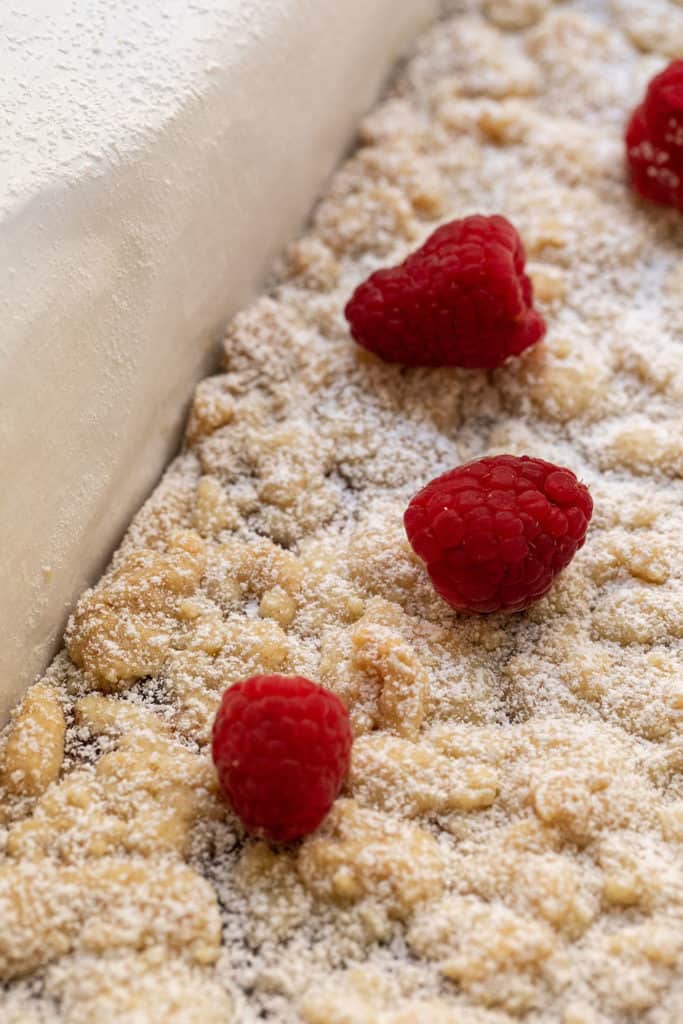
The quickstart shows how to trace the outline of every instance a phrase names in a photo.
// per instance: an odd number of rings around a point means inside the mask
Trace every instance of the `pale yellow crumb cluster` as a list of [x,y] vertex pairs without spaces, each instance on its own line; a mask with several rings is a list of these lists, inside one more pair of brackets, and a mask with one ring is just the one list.
[[[449,0],[449,14],[426,34],[380,104],[360,125],[359,148],[338,171],[305,236],[289,247],[267,293],[234,320],[225,339],[222,370],[198,386],[182,451],[132,525],[103,580],[77,604],[62,653],[17,709],[0,742],[0,1013],[3,1024],[223,1024],[262,1020],[292,1024],[670,1024],[683,1020],[683,222],[678,214],[637,203],[624,183],[623,122],[653,73],[683,51],[683,7],[675,0]],[[570,467],[590,486],[596,508],[586,545],[547,597],[522,616],[459,617],[437,597],[403,533],[402,514],[410,497],[433,476],[469,458],[502,451],[539,456]],[[444,220],[477,212],[505,214],[525,240],[537,300],[550,326],[545,343],[492,373],[387,366],[353,346],[341,311],[354,286],[376,267],[400,260]],[[355,739],[350,779],[322,828],[296,847],[277,850],[245,836],[218,793],[208,747],[213,716],[225,686],[260,670],[305,674],[336,691],[349,708]]]

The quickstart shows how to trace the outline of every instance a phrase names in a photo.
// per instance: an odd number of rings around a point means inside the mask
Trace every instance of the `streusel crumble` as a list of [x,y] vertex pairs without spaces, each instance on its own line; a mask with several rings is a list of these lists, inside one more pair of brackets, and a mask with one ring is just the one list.
[[[672,1024],[683,1019],[683,482],[683,221],[679,213],[640,203],[626,186],[622,131],[648,80],[683,49],[683,7],[675,0],[455,0],[360,129],[360,147],[339,170],[305,237],[291,245],[268,293],[235,319],[225,339],[222,372],[198,385],[182,451],[136,519],[102,581],[78,603],[61,653],[20,705],[2,739],[0,831],[0,1000],[2,1024],[223,1024],[263,1020],[291,1024],[617,1024]],[[411,497],[433,477],[469,459],[499,452],[537,456],[569,467],[590,486],[596,508],[586,544],[546,597],[521,615],[459,616],[437,596],[403,532],[402,515]],[[356,285],[380,265],[399,262],[441,222],[475,213],[501,213],[517,226],[526,246],[537,301],[549,327],[545,341],[493,372],[387,365],[353,345],[341,311]],[[335,691],[348,706],[356,740],[346,789],[319,830],[300,844],[280,849],[247,837],[219,795],[209,748],[212,721],[224,687],[256,672],[301,673]]]

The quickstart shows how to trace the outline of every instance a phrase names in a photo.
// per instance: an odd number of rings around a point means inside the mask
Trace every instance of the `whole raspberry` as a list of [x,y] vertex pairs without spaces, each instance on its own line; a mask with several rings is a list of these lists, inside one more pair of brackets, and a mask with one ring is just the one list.
[[344,311],[355,341],[387,361],[417,366],[451,366],[492,369],[540,340],[545,332],[545,323],[533,306],[531,281],[525,273],[525,252],[520,238],[514,227],[502,216],[472,216],[445,224],[399,266],[375,272],[355,290]]
[[225,691],[213,725],[212,754],[221,786],[232,808],[249,832],[279,842],[290,842],[315,830],[329,811],[340,790],[349,768],[352,739],[346,708],[334,694],[302,677],[261,675],[236,683]]
[[651,81],[644,100],[633,113],[626,132],[626,151],[633,186],[644,198],[683,210],[683,60],[677,60]]
[[503,455],[475,460],[434,479],[412,499],[403,519],[411,547],[425,561],[434,588],[455,609],[471,612],[519,611],[529,606],[548,591],[556,575],[568,564],[583,543],[593,507],[591,496],[571,471],[536,458]]

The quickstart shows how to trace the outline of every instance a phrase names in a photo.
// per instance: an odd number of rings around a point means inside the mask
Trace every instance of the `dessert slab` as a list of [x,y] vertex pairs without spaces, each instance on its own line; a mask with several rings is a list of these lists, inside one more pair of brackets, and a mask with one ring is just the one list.
[[[424,34],[378,106],[360,122],[358,148],[338,170],[302,236],[288,246],[265,293],[234,318],[224,339],[221,369],[196,388],[181,452],[132,524],[103,579],[80,599],[62,651],[16,712],[3,738],[3,845],[0,863],[0,1007],[10,1024],[281,1022],[285,1024],[675,1024],[683,1007],[683,813],[680,682],[683,666],[682,242],[681,214],[638,201],[627,184],[622,144],[626,120],[683,29],[683,8],[672,0],[495,0],[456,4]],[[589,487],[595,506],[586,544],[547,595],[522,615],[459,615],[439,598],[405,536],[401,518],[411,498],[435,476],[471,459],[502,452],[535,456],[571,468]],[[441,223],[475,213],[505,215],[523,237],[537,302],[549,327],[544,341],[494,371],[404,367],[383,362],[354,346],[342,311],[355,286],[374,270],[400,262]],[[319,830],[298,844],[277,847],[247,836],[218,793],[209,747],[213,718],[225,685],[258,671],[307,675],[334,691],[348,707],[355,737],[346,789]]]

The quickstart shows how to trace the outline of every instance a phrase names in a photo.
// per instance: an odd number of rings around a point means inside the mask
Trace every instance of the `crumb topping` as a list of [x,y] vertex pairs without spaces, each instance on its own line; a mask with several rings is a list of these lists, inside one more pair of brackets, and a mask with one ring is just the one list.
[[[681,51],[683,8],[672,0],[449,0],[450,13],[426,33],[380,103],[361,123],[358,150],[340,167],[305,236],[288,247],[265,294],[233,321],[224,342],[222,371],[198,386],[182,451],[132,525],[103,580],[82,598],[66,632],[66,647],[17,709],[0,742],[0,1004],[5,1024],[206,1024],[264,1020],[289,1024],[622,1024],[671,1024],[683,1016],[683,690],[683,313],[683,222],[676,212],[640,205],[626,185],[621,141],[626,117],[654,73]],[[521,616],[462,617],[439,599],[402,529],[407,501],[429,480],[465,460],[502,452],[533,455],[571,468],[590,488],[596,507],[587,543],[547,596]],[[548,335],[545,342],[493,372],[388,366],[352,344],[342,311],[355,286],[382,264],[400,262],[441,220],[501,212],[519,228]],[[223,689],[235,680],[272,671],[317,679],[347,703],[356,740],[347,788],[320,830],[295,847],[277,849],[247,837],[218,794],[209,751],[211,725]]]

